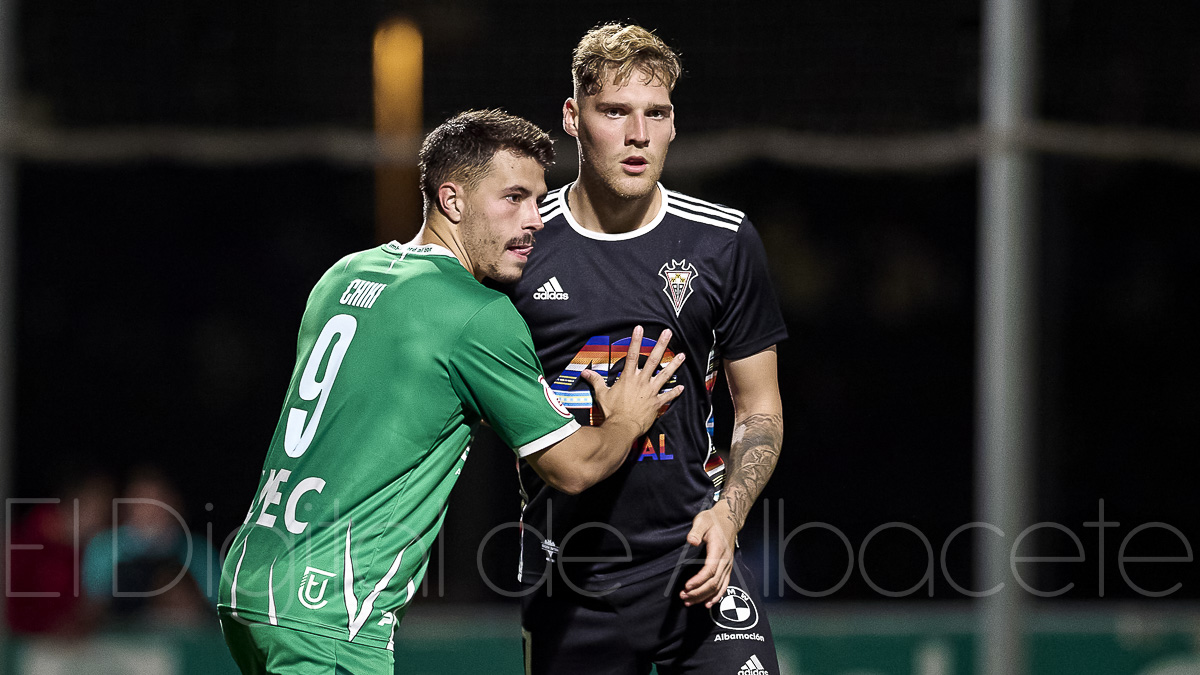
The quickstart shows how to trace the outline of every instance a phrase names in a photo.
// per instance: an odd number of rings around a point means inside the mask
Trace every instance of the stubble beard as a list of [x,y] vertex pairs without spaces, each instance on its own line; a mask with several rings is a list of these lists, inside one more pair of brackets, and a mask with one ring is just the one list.
[[[636,177],[627,176],[618,165],[614,167],[606,162],[601,163],[587,158],[587,148],[594,147],[581,138],[578,142],[578,154],[582,177],[589,173],[597,180],[587,182],[604,188],[611,196],[624,201],[632,202],[646,198],[654,192],[661,176],[664,164],[649,169],[642,176]],[[633,191],[622,186],[631,184],[637,187]]]
[[523,274],[524,264],[520,264],[509,268],[504,268],[500,265],[496,265],[494,270],[489,272],[485,272],[485,277],[501,284],[511,284],[519,281]]
[[632,202],[647,198],[652,195],[657,186],[658,180],[661,175],[661,170],[646,173],[638,177],[628,177],[619,169],[603,172],[597,171],[600,182],[612,196],[622,200]]
[[[493,236],[484,222],[472,222],[470,227],[464,234],[464,246],[483,277],[502,284],[514,283],[521,278],[526,262],[510,261],[507,256],[508,247],[518,245],[533,245],[536,238],[532,235],[523,235],[503,241]],[[473,218],[474,214],[468,216]]]

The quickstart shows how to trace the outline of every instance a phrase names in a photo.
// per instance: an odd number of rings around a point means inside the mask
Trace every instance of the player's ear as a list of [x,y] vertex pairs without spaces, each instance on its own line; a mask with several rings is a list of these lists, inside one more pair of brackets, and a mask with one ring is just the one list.
[[567,98],[563,105],[563,128],[566,133],[573,137],[578,137],[578,119],[579,111],[577,101],[573,98]]
[[465,206],[461,186],[453,182],[448,181],[439,185],[437,192],[437,208],[451,222],[456,224],[462,221]]

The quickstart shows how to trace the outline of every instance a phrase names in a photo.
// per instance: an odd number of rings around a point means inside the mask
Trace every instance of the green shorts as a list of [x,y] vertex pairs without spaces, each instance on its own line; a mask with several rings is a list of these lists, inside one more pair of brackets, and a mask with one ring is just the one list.
[[394,668],[394,655],[390,650],[265,624],[234,618],[222,612],[220,618],[223,635],[234,660],[244,675],[392,675]]

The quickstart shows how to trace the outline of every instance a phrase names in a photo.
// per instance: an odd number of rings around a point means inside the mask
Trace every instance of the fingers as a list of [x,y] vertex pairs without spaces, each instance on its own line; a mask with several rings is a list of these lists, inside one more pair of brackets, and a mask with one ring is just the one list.
[[714,546],[710,543],[704,565],[699,572],[686,582],[680,596],[688,606],[699,603],[705,603],[710,609],[714,603],[722,597],[728,584],[732,568],[732,552],[721,550],[720,546]]
[[656,401],[660,409],[678,397],[684,392],[685,388],[683,385],[678,385],[670,390],[662,393],[658,394]]
[[[652,377],[651,384],[657,389],[661,389],[674,377],[675,373],[683,364],[687,355],[683,353],[678,353],[659,372]],[[657,369],[668,347],[669,342],[673,334],[670,329],[663,329],[654,348],[648,357],[645,370],[652,372]],[[659,395],[658,402],[660,406],[665,405],[679,396],[683,393],[684,387],[680,385]]]
[[694,519],[694,523],[686,538],[688,543],[693,546],[699,546],[703,541],[703,537],[708,528],[698,517]]
[[699,572],[688,580],[684,586],[684,595],[693,595],[697,593],[699,589],[712,582],[718,570],[718,561],[711,558],[707,558],[704,565]]
[[[653,377],[652,382],[656,387],[661,389],[674,375],[677,370],[681,367],[685,359],[685,353],[678,353]],[[655,346],[648,358],[646,368],[652,372],[658,367],[667,349],[672,333],[668,328],[661,333]],[[679,395],[675,394],[665,400],[664,403]]]
[[709,559],[697,575],[689,579],[680,595],[686,606],[703,603],[710,608],[722,597],[728,584],[731,569],[731,565],[725,560],[713,560]]
[[[676,354],[667,364],[660,369],[661,362],[669,348],[669,343],[673,335],[671,329],[663,329],[648,356],[644,367],[639,367],[639,363],[644,336],[644,326],[634,326],[628,347],[624,365],[617,383],[613,385],[618,388],[633,387],[649,389],[646,395],[654,397],[653,401],[659,410],[681,395],[686,388],[681,385],[663,391],[685,360],[684,353]],[[606,392],[610,389],[602,376],[586,370],[581,374],[597,393]],[[629,383],[623,386],[619,382],[623,380]]]
[[670,329],[664,329],[660,335],[653,349],[648,357],[645,369],[653,372],[658,367],[665,352],[672,334]]
[[[658,369],[673,334],[670,329],[663,329],[648,357],[644,367],[639,367],[642,341],[644,336],[644,327],[636,326],[633,330],[628,348],[624,366],[621,376],[642,371],[653,373]],[[685,358],[685,354],[681,353],[674,356],[670,362],[657,373],[649,376],[652,384],[660,388],[673,377],[675,373],[682,365]],[[673,394],[667,401],[671,400],[679,394]]]
[[[680,596],[688,606],[696,602],[709,599],[716,586],[715,579],[719,566],[719,560],[714,559],[710,553],[706,558],[704,566],[692,577],[685,583]],[[688,540],[690,544],[696,528],[694,526],[693,533],[689,533]]]
[[681,367],[686,357],[685,353],[679,353],[653,378],[652,382],[657,388],[661,388],[674,377],[675,372]]
[[681,597],[684,601],[684,605],[689,607],[696,604],[704,603],[707,607],[711,607],[717,597],[715,593],[715,580],[710,579],[706,584],[690,592],[685,592],[681,593]]
[[720,599],[726,590],[732,569],[734,552],[731,539],[727,537],[720,526],[722,521],[716,518],[712,510],[699,513],[693,520],[693,525],[687,536],[687,540],[690,545],[697,546],[703,543],[707,545],[704,566],[684,584],[680,597],[687,606],[704,602],[709,609]]
[[[688,605],[708,599],[711,592],[715,590],[713,579],[719,569],[719,560],[713,559],[711,547],[707,553],[704,566],[693,576],[686,581],[680,595],[681,599]],[[712,528],[705,513],[698,514],[693,521],[693,525],[686,538],[689,545],[700,546],[704,541],[706,536]]]
[[598,392],[608,389],[608,388],[605,378],[594,371],[590,369],[584,369],[581,373],[581,377],[587,381],[592,386],[593,390]]
[[642,326],[636,326],[633,330],[632,335],[628,349],[625,365],[621,376],[630,375],[637,372],[644,330]]
[[706,607],[710,608],[721,598],[725,595],[730,577],[731,568],[721,575],[721,582],[718,586],[713,596],[706,601]]

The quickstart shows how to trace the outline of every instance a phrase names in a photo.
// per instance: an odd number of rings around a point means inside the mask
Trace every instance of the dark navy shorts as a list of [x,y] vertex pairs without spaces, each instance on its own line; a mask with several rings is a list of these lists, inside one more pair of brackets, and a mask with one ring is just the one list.
[[700,563],[621,585],[613,591],[590,591],[571,587],[560,578],[553,578],[522,597],[522,624],[526,675],[546,675],[568,673],[646,675],[655,664],[660,675],[712,673],[722,675],[778,675],[779,669],[772,633],[760,596],[758,583],[737,551],[729,585],[721,601],[709,609],[702,604],[686,607],[678,596],[685,582],[700,569]]

